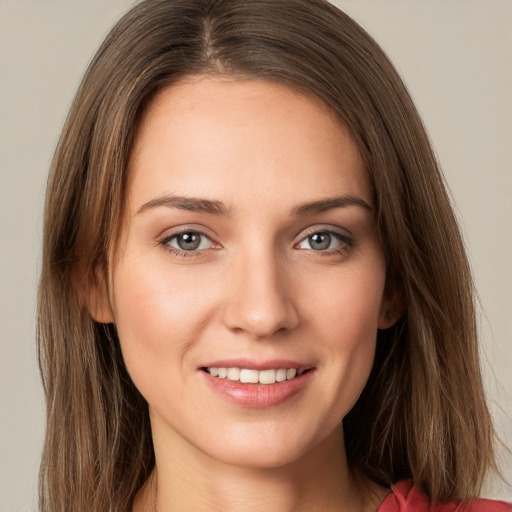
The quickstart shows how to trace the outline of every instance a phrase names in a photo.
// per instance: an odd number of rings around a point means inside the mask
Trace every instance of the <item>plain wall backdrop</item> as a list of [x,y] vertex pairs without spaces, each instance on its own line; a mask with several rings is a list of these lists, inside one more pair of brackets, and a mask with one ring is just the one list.
[[[506,445],[512,445],[512,171],[512,0],[337,0],[337,4],[361,23],[380,43],[400,71],[424,119],[451,190],[464,233],[481,300],[482,357],[487,388],[499,432]],[[39,267],[43,201],[47,170],[71,99],[89,60],[113,23],[133,3],[127,0],[0,0],[0,337],[0,511],[28,511],[37,509],[36,487],[38,466],[43,436],[44,406],[37,366],[35,344],[35,299]],[[486,492],[488,496],[512,499],[512,488],[493,478]],[[504,475],[512,484],[512,456],[504,449],[499,449]]]

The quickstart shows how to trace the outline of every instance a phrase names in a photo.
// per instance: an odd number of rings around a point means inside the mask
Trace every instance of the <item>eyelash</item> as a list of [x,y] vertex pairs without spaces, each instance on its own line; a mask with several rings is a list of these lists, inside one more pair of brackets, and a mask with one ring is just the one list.
[[185,230],[174,233],[165,237],[159,241],[159,245],[163,246],[165,250],[177,257],[198,257],[207,249],[185,251],[169,245],[172,240],[180,236],[187,234],[192,234],[206,239],[210,241],[214,246],[216,245],[220,247],[220,244],[216,244],[207,234],[199,230],[191,229],[185,229]]
[[337,246],[331,249],[324,250],[304,249],[309,251],[315,255],[322,256],[345,255],[356,245],[354,239],[347,235],[331,229],[315,229],[307,233],[306,233],[295,247],[305,242],[309,238],[315,235],[328,235],[336,239],[339,243]]
[[[325,256],[331,256],[337,254],[345,254],[356,245],[354,241],[351,237],[330,229],[315,229],[304,235],[298,243],[294,245],[295,249],[309,238],[315,235],[328,235],[337,239],[340,243],[335,248],[326,250],[302,249],[307,250],[316,255]],[[168,245],[173,239],[186,234],[192,234],[206,239],[210,241],[213,247],[208,248],[213,248],[217,249],[221,246],[213,241],[210,236],[200,230],[188,229],[166,236],[158,242],[166,250],[175,256],[184,258],[195,257],[199,257],[206,249],[185,251]]]

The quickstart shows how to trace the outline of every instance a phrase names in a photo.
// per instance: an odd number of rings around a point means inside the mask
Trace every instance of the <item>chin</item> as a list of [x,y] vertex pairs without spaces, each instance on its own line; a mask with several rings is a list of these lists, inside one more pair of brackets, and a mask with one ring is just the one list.
[[217,460],[231,466],[247,468],[258,470],[263,470],[278,469],[293,463],[300,459],[304,454],[304,452],[293,447],[285,449],[274,450],[268,447],[256,449],[252,446],[246,448],[242,447],[232,447],[229,454],[225,452],[218,454],[210,454]]
[[[312,431],[301,432],[297,426],[293,426],[289,429],[277,431],[271,428],[266,429],[262,427],[258,432],[248,432],[244,429],[221,436],[211,442],[204,451],[210,457],[226,464],[239,467],[258,469],[278,469],[296,462],[309,456],[314,457],[314,453],[321,448],[330,437],[328,433],[324,435],[311,435]],[[339,439],[342,443],[342,434]],[[335,447],[331,446],[330,451]]]

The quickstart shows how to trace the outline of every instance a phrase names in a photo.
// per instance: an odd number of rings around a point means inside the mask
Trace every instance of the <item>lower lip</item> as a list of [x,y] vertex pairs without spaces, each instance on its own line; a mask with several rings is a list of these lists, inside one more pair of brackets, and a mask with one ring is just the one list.
[[252,408],[264,408],[278,405],[285,402],[293,397],[303,390],[311,378],[313,371],[309,370],[299,376],[289,380],[272,384],[258,384],[242,383],[238,381],[231,381],[226,378],[213,377],[207,372],[201,371],[208,385],[218,394],[229,401],[243,407]]

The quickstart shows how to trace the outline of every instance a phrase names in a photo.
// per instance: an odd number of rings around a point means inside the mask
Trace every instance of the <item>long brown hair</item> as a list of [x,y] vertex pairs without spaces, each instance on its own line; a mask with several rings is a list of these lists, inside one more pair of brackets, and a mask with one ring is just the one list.
[[434,501],[476,497],[488,468],[494,468],[494,433],[482,386],[478,356],[473,287],[465,251],[444,184],[422,123],[405,87],[389,60],[370,36],[349,17],[324,0],[146,0],[139,3],[116,24],[90,64],[70,110],[53,162],[46,197],[43,258],[38,307],[38,334],[40,361],[47,404],[47,431],[40,475],[40,504],[42,511],[126,511],[155,464],[147,406],[126,372],[114,326],[93,322],[76,287],[77,268],[84,281],[104,280],[109,268],[109,259],[119,225],[130,148],[140,114],[157,91],[187,75],[204,73],[233,75],[269,80],[312,93],[329,106],[350,132],[366,164],[374,190],[378,227],[388,263],[388,286],[401,290],[405,314],[393,328],[378,333],[378,346],[373,371],[360,399],[344,420],[347,453],[352,467],[385,486],[409,477]]

